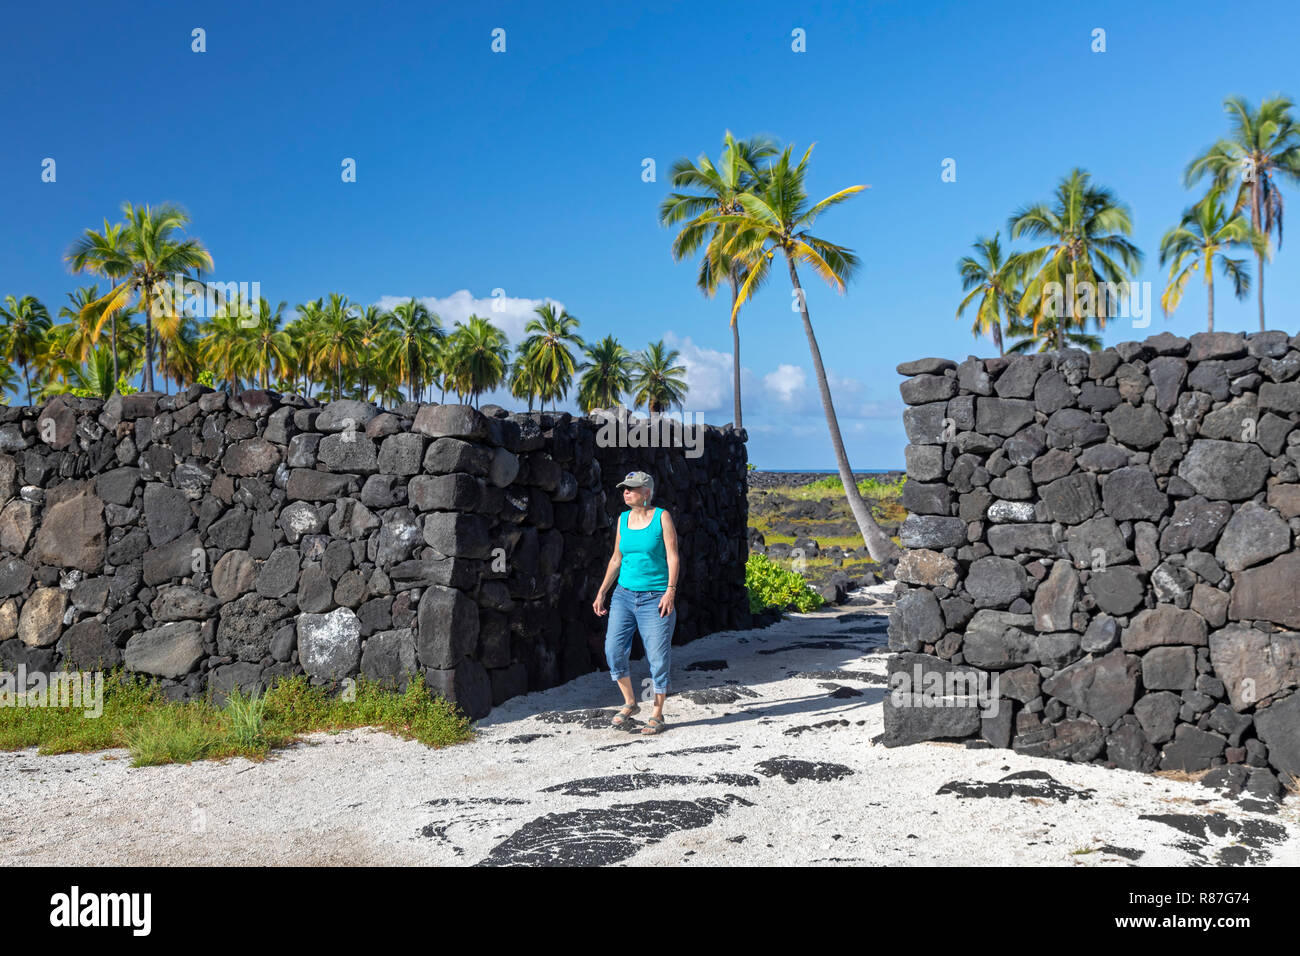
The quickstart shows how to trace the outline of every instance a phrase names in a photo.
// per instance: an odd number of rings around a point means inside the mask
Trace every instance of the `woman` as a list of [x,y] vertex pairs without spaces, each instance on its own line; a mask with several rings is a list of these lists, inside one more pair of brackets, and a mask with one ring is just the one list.
[[[661,508],[650,507],[654,486],[652,477],[644,472],[632,472],[617,486],[624,489],[624,501],[629,509],[620,516],[613,552],[604,578],[592,607],[597,616],[608,615],[606,653],[612,679],[617,683],[626,702],[611,724],[622,727],[639,709],[633,690],[628,664],[634,629],[639,629],[650,665],[655,698],[653,712],[641,734],[657,734],[665,728],[662,709],[669,687],[671,643],[676,620],[675,597],[679,567],[676,532],[670,515]],[[602,606],[616,577],[618,582],[608,611]]]

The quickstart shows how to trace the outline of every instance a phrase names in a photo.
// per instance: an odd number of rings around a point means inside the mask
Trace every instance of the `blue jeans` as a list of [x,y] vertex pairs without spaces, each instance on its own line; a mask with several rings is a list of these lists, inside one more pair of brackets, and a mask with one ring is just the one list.
[[650,666],[654,694],[668,694],[671,645],[676,619],[676,608],[667,616],[660,617],[659,603],[665,591],[631,591],[617,584],[611,598],[605,646],[611,677],[615,681],[630,674],[629,661],[634,629],[640,632]]

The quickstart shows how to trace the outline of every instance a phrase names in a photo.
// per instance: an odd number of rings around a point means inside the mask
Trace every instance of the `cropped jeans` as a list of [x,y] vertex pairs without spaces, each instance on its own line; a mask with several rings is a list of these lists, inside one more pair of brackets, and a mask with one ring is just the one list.
[[660,617],[659,604],[665,591],[631,591],[617,584],[611,598],[606,635],[605,650],[612,680],[616,681],[630,674],[629,661],[634,630],[640,632],[650,666],[654,694],[667,694],[669,686],[671,645],[676,619],[676,607],[669,615]]

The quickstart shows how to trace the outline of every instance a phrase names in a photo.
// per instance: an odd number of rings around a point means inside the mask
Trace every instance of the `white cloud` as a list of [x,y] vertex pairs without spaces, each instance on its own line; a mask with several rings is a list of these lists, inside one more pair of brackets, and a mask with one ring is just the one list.
[[775,396],[780,403],[789,406],[794,405],[806,388],[806,375],[802,367],[788,364],[780,364],[776,370],[764,376],[763,384],[768,394]]
[[732,407],[732,383],[733,379],[732,354],[702,347],[695,345],[690,337],[679,339],[674,332],[669,331],[664,334],[664,343],[668,348],[679,350],[679,361],[686,369],[684,377],[689,389],[685,403],[689,410],[701,412],[726,411],[728,421]]
[[[457,322],[465,322],[471,314],[487,320],[505,333],[513,349],[525,336],[524,327],[529,320],[536,318],[535,309],[549,302],[558,310],[564,308],[563,303],[551,298],[538,299],[509,297],[504,295],[475,298],[468,290],[463,289],[441,298],[430,296],[417,297],[424,305],[441,318],[443,328],[450,332]],[[384,295],[377,304],[382,308],[390,309],[411,297]]]

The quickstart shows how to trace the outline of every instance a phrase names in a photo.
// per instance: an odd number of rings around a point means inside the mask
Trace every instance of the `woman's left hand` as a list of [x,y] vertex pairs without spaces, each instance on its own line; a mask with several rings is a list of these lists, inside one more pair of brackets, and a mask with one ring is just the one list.
[[661,617],[666,617],[673,613],[674,608],[675,594],[675,589],[671,588],[666,590],[662,596],[658,606]]

